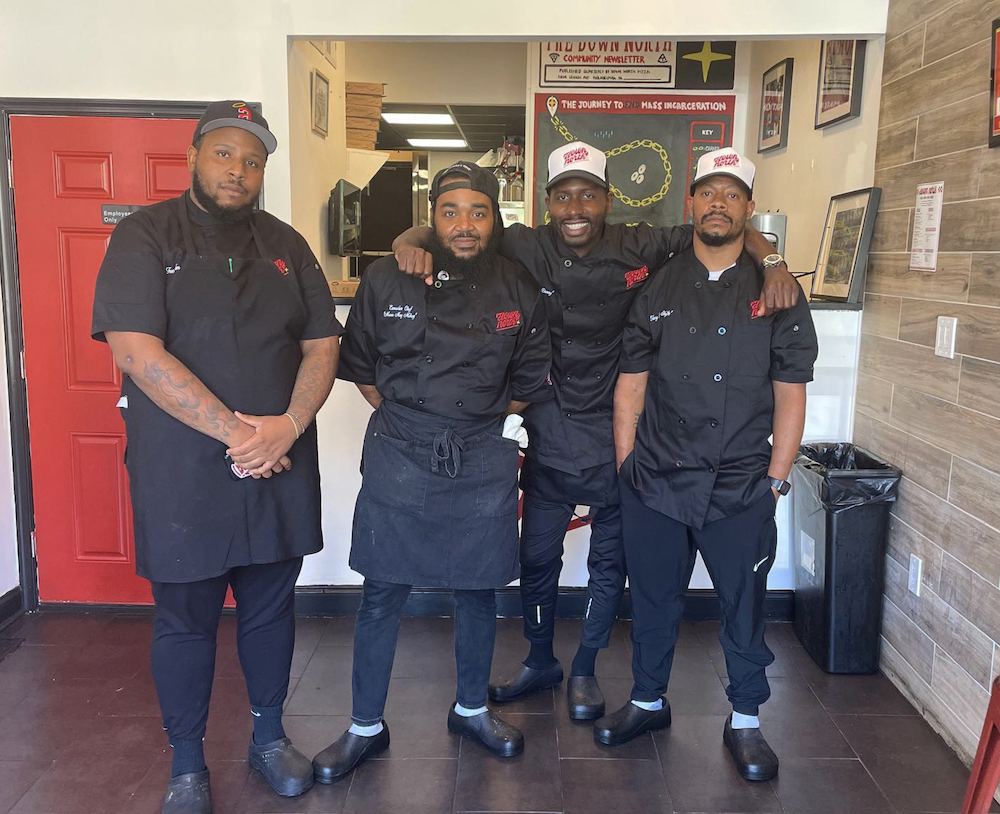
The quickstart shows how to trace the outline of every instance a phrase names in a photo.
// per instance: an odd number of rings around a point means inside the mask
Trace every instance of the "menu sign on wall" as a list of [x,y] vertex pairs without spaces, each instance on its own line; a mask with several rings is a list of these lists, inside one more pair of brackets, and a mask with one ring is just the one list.
[[704,90],[709,89],[730,90],[734,87],[736,42],[679,42],[667,40],[603,40],[572,42],[551,41],[540,43],[539,87],[606,87]]
[[918,185],[912,237],[912,245],[909,269],[916,271],[936,271],[944,188],[944,182],[932,182]]

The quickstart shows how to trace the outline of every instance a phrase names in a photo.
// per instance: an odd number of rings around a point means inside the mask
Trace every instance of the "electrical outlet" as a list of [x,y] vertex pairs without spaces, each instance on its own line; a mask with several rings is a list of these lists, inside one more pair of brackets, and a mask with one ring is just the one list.
[[957,317],[953,317],[939,316],[937,320],[937,329],[935,349],[935,354],[938,356],[953,359],[955,354],[955,348],[957,329]]
[[922,559],[911,553],[910,558],[909,567],[908,590],[917,596],[920,596],[922,580]]

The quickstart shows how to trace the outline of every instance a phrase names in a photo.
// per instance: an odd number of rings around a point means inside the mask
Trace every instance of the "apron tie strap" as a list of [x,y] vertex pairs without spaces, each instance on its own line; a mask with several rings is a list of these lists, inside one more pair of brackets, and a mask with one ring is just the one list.
[[438,473],[443,463],[446,474],[452,479],[456,478],[461,469],[461,454],[466,445],[463,439],[455,433],[450,427],[434,436],[431,454],[431,472]]

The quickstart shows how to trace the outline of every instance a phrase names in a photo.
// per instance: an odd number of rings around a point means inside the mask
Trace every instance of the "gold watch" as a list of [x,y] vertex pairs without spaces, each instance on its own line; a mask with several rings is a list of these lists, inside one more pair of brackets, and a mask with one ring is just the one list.
[[778,253],[773,253],[764,257],[762,261],[762,268],[767,269],[779,266],[785,263],[785,261],[782,255]]

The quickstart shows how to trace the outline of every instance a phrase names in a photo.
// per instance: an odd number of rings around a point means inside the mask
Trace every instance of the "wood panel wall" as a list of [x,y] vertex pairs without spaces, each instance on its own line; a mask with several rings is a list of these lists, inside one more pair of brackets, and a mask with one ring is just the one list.
[[[904,468],[904,483],[891,522],[883,631],[883,669],[967,761],[972,760],[986,707],[991,679],[998,671],[997,644],[1000,639],[1000,149],[988,150],[990,23],[1000,15],[1000,1],[890,0],[876,163],[875,184],[884,189],[867,277],[854,441]],[[938,270],[932,274],[907,270],[917,183],[944,180],[945,194]],[[938,315],[959,318],[955,360],[936,357],[933,350]],[[923,558],[923,582],[920,598],[906,590],[910,553]]]

